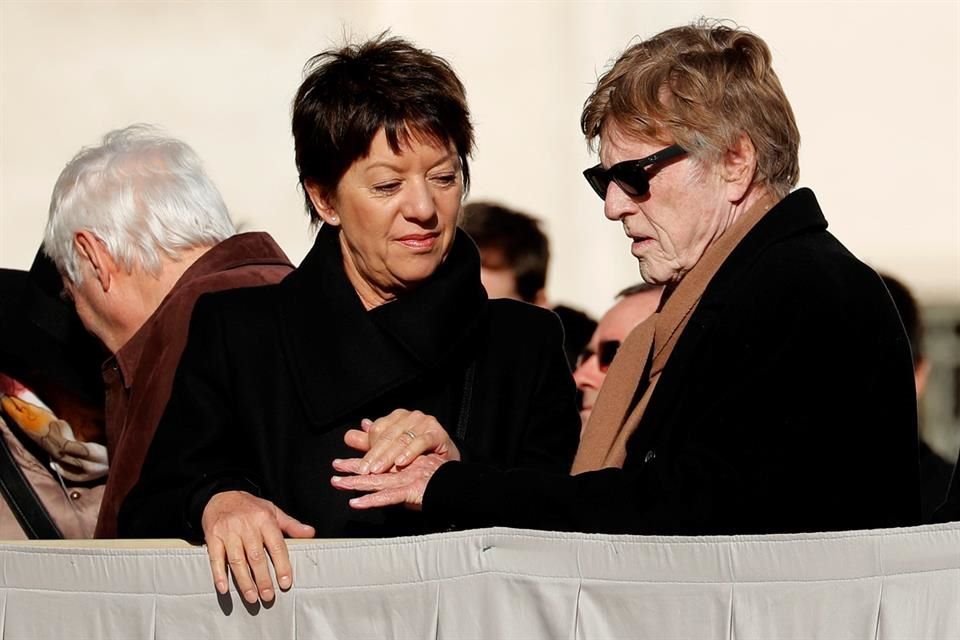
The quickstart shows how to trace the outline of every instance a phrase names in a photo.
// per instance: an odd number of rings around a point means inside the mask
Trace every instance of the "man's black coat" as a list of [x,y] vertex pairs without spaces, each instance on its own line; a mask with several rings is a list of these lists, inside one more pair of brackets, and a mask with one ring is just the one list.
[[438,520],[461,527],[499,525],[596,532],[707,534],[816,531],[912,525],[919,521],[916,405],[910,348],[893,303],[879,276],[849,253],[830,233],[812,191],[802,189],[788,196],[761,220],[729,257],[708,286],[663,371],[643,419],[629,442],[624,469],[607,469],[571,477],[521,470],[500,472],[472,463],[450,463],[441,467],[427,486],[423,510]]
[[281,284],[206,295],[198,302],[170,401],[150,450],[139,483],[125,502],[119,518],[121,537],[200,537],[199,518],[210,495],[224,489],[245,489],[270,500],[292,516],[316,527],[318,537],[373,536],[418,532],[429,528],[420,517],[402,510],[358,512],[346,505],[350,495],[331,488],[332,459],[357,456],[342,443],[345,430],[358,427],[362,418],[376,419],[398,408],[422,410],[464,435],[456,436],[465,456],[479,463],[531,467],[563,473],[569,470],[580,430],[573,381],[562,350],[562,330],[556,315],[534,306],[507,300],[488,300],[480,282],[479,254],[467,236],[459,231],[449,258],[427,282],[396,300],[367,312],[345,276],[336,229],[323,228],[303,264]]

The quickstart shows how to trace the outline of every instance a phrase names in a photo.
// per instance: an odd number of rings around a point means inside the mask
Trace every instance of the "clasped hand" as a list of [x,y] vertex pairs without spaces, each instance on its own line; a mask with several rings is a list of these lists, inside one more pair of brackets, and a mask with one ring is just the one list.
[[[348,445],[362,453],[364,457],[332,461],[335,471],[356,475],[332,477],[331,482],[338,489],[368,492],[349,501],[352,508],[361,509],[400,504],[419,510],[428,481],[444,462],[461,459],[456,446],[436,419],[419,411],[398,410],[376,421],[363,420],[360,429],[349,430],[343,438]],[[244,600],[252,604],[259,599],[268,603],[276,597],[269,566],[272,561],[279,589],[286,590],[292,585],[293,575],[284,535],[294,538],[312,538],[315,534],[314,528],[291,517],[271,502],[241,491],[226,491],[213,496],[203,510],[202,524],[215,587],[220,594],[228,592],[228,567]]]
[[333,476],[330,481],[337,489],[367,492],[363,495],[352,499],[348,502],[355,510],[402,504],[414,510],[420,510],[427,484],[439,467],[446,462],[460,459],[460,452],[445,430],[434,417],[421,412],[399,409],[376,421],[362,420],[360,430],[349,430],[343,438],[346,444],[364,454],[362,458],[337,459],[332,462],[337,472],[355,474],[348,476]]

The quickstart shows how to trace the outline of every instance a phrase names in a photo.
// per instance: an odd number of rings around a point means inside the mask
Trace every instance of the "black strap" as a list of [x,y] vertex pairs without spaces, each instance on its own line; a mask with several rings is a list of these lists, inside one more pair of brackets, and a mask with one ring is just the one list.
[[0,433],[0,490],[18,521],[29,539],[62,539],[63,535],[51,518],[36,493],[23,475],[10,450],[4,436]]
[[464,374],[464,387],[461,399],[461,405],[458,417],[456,435],[458,441],[464,442],[468,426],[476,368],[476,359],[473,359]]

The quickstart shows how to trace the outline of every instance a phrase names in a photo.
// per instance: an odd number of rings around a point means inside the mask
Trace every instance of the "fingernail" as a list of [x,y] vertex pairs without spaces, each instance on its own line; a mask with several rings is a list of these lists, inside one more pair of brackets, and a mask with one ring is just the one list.
[[407,458],[407,454],[401,454],[396,460],[395,464],[400,465],[404,464],[406,462]]
[[361,475],[367,474],[371,467],[371,464],[365,461],[365,462],[361,463],[358,472]]
[[341,480],[341,477],[337,476],[332,476],[331,479],[331,483],[335,485],[339,484]]
[[261,593],[261,599],[265,601],[271,601],[274,596],[274,590],[267,588],[269,589],[264,589]]
[[244,598],[250,603],[256,602],[257,598],[257,592],[251,589],[244,592]]
[[227,585],[226,583],[222,581],[218,581],[215,586],[219,594],[226,594],[227,592]]
[[365,418],[361,420],[361,426],[368,426],[373,424],[373,421]]
[[283,589],[288,589],[291,584],[291,578],[287,575],[283,575],[278,578],[278,582],[279,586]]
[[335,467],[338,463],[339,464],[343,461],[340,459],[333,459],[332,463]]

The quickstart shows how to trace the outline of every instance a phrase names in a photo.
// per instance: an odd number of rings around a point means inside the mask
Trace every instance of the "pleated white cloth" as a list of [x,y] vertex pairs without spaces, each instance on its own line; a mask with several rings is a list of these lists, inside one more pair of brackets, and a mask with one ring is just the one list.
[[213,592],[205,550],[194,548],[131,548],[99,544],[0,544],[0,636],[3,640],[57,638],[441,638],[696,638],[700,639],[803,638],[960,638],[960,523],[899,529],[793,535],[714,537],[656,537],[590,535],[492,529],[400,539],[302,542],[290,544],[296,585],[272,606],[246,607],[235,592],[220,598]]

